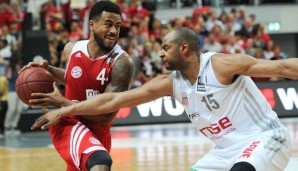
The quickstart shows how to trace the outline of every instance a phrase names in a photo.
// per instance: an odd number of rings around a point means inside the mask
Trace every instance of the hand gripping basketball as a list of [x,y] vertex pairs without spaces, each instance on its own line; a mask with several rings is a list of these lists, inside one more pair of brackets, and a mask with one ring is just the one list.
[[16,92],[21,101],[23,101],[25,104],[30,105],[29,100],[36,98],[30,95],[33,93],[50,93],[54,91],[53,86],[54,78],[50,72],[44,68],[40,67],[28,67],[30,68],[25,68],[20,72],[16,81]]

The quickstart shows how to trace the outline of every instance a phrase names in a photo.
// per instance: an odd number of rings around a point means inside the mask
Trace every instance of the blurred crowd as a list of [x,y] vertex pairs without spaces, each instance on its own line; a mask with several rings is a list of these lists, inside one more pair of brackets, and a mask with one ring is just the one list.
[[[133,0],[128,3],[126,1],[116,0],[122,11],[122,26],[119,40],[119,44],[129,55],[134,60],[136,68],[134,81],[132,87],[138,87],[158,74],[165,73],[169,73],[164,68],[159,55],[161,48],[162,37],[171,29],[183,26],[193,30],[201,40],[200,47],[202,52],[210,51],[229,54],[236,53],[240,53],[250,55],[256,58],[271,60],[286,59],[287,55],[270,37],[265,31],[263,23],[256,23],[256,16],[253,14],[247,14],[245,7],[241,7],[233,8],[229,11],[222,10],[219,14],[209,6],[197,7],[193,9],[192,16],[180,17],[176,17],[166,22],[160,20],[155,17],[157,9],[157,1],[149,0]],[[72,8],[70,0],[57,6],[53,0],[49,0],[36,9],[41,14],[45,14],[45,29],[48,35],[49,48],[50,54],[50,62],[52,65],[64,68],[68,60],[62,57],[61,53],[65,44],[70,41],[77,41],[83,39],[88,39],[88,13],[95,0],[86,0],[86,7],[78,9]],[[26,13],[28,0],[0,0],[0,76],[6,78],[8,83],[9,92],[15,92],[15,82],[20,65],[20,57],[22,41],[22,22]],[[256,81],[279,81],[284,80],[284,78],[252,78]],[[0,94],[2,96],[4,83],[0,80]],[[7,123],[7,129],[16,127]],[[7,97],[0,96],[2,101],[7,101]],[[1,110],[5,110],[5,106],[1,106]]]

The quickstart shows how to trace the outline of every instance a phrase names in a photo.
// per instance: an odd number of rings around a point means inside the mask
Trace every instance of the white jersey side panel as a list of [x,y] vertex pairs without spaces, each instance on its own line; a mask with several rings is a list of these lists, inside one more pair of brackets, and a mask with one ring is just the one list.
[[174,97],[183,105],[188,116],[191,121],[197,128],[199,132],[200,132],[211,140],[220,148],[225,148],[233,146],[238,146],[240,147],[261,133],[266,134],[275,140],[281,143],[288,137],[286,128],[278,121],[277,115],[271,108],[269,104],[249,76],[239,76],[231,85],[223,85],[217,80],[212,68],[212,56],[215,53],[206,53],[201,55],[200,71],[196,83],[193,85],[190,84],[186,77],[182,75],[180,71],[175,71],[172,73],[174,92]]

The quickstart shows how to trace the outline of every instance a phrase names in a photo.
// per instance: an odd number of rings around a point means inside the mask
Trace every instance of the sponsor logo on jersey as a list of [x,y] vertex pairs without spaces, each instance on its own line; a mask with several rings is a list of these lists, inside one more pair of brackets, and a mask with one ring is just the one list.
[[86,98],[87,100],[100,94],[101,93],[97,90],[90,89],[86,89]]
[[189,104],[188,98],[185,92],[183,92],[182,95],[182,104],[186,106]]
[[204,127],[199,130],[200,132],[211,140],[213,141],[218,140],[224,137],[232,132],[236,130],[236,129],[232,124],[228,117],[225,117],[221,119],[214,123],[213,123],[206,127]]
[[100,141],[93,137],[90,137],[89,140],[90,143],[98,145],[101,144]]
[[82,73],[82,69],[78,66],[76,66],[72,68],[71,73],[71,74],[73,78],[77,78],[81,77]]
[[202,81],[201,77],[199,76],[198,78],[197,91],[204,92],[206,92],[206,88]]
[[191,120],[195,118],[200,117],[200,114],[198,113],[191,113],[193,114],[188,114],[189,119]]

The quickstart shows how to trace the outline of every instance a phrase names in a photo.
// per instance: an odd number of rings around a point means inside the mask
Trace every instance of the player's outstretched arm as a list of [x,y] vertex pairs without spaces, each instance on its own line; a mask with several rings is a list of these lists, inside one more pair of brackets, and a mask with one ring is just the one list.
[[113,92],[101,94],[91,99],[72,105],[55,110],[49,112],[45,114],[36,120],[31,129],[35,129],[39,127],[45,129],[49,127],[57,124],[61,118],[72,115],[95,115],[108,113],[116,111],[124,107],[130,107],[138,105],[147,102],[151,101],[164,96],[173,96],[173,91],[172,80],[171,76],[166,75],[162,75],[156,77],[148,82],[142,86],[128,91],[122,92],[117,93]]
[[219,81],[224,84],[229,84],[235,75],[244,75],[256,77],[284,77],[294,79],[298,79],[298,58],[292,58],[280,60],[271,60],[257,59],[248,55],[238,54],[226,55],[228,54],[217,54],[212,57],[212,63],[214,71]]

